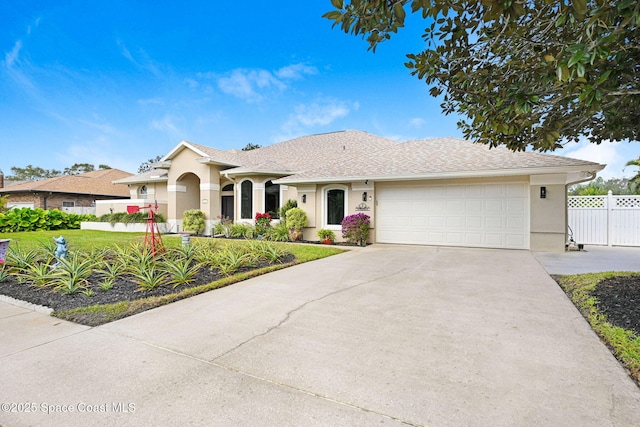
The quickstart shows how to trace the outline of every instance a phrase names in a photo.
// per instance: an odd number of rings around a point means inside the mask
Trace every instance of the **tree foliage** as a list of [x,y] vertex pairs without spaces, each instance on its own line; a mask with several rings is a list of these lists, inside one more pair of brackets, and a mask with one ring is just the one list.
[[153,169],[153,164],[159,162],[162,158],[162,156],[158,155],[154,158],[148,159],[148,160],[140,164],[139,168],[138,169],[138,173],[143,173],[149,171]]
[[248,151],[260,148],[263,147],[259,144],[249,143],[243,148],[242,147],[242,151]]
[[594,180],[589,182],[590,183],[576,185],[570,188],[569,195],[576,196],[584,196],[607,195],[610,190],[615,195],[635,194],[633,190],[630,187],[628,178],[612,178],[605,181],[602,177],[598,177]]
[[456,113],[466,117],[458,123],[466,138],[493,146],[503,145],[513,150],[523,150],[530,146],[535,150],[546,151],[561,147],[561,142],[586,137],[598,144],[606,140],[640,139],[640,46],[638,40],[640,13],[640,2],[633,0],[457,0],[350,0],[331,0],[335,9],[323,15],[345,32],[364,37],[372,50],[404,26],[407,10],[421,15],[426,22],[424,51],[407,55],[409,61],[405,64],[413,74],[431,86],[430,95],[443,96],[442,109],[447,114]]
[[[75,175],[94,171],[96,169],[94,165],[87,163],[76,163],[71,166],[66,168],[62,171],[54,169],[46,169],[34,166],[30,164],[25,167],[11,167],[12,174],[6,177],[7,180],[20,181],[35,181],[66,175]],[[111,167],[104,164],[99,165],[99,170],[111,169]]]
[[640,194],[640,157],[637,159],[628,161],[624,167],[630,166],[634,166],[639,168],[638,169],[635,176],[630,179],[628,185],[631,190],[637,194]]

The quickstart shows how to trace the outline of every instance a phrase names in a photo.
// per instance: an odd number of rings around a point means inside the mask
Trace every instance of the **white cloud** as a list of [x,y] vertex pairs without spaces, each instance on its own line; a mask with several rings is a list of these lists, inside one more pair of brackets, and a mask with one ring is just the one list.
[[616,141],[613,142],[605,141],[598,145],[585,140],[576,144],[570,143],[566,145],[562,151],[557,154],[564,156],[585,160],[607,165],[605,169],[598,173],[598,176],[602,176],[605,180],[610,178],[623,176],[622,170],[627,160],[625,156],[621,154],[622,149],[625,148],[624,143]]
[[411,118],[409,122],[409,126],[415,128],[420,128],[425,124],[425,120],[421,118]]
[[312,75],[318,72],[316,68],[302,63],[282,67],[274,73],[278,78],[283,79],[301,79],[305,75]]
[[274,141],[281,141],[293,138],[308,133],[310,128],[326,126],[341,118],[345,117],[352,112],[359,109],[359,105],[357,102],[351,103],[334,99],[323,99],[307,104],[300,104],[295,107],[293,113],[289,115],[288,119],[281,127],[282,133],[274,137]]
[[343,102],[337,101],[330,101],[326,102],[316,102],[309,104],[302,104],[295,107],[295,113],[293,116],[297,122],[305,126],[328,125],[337,119],[348,115],[351,109],[349,105]]
[[8,68],[13,68],[14,64],[18,61],[19,54],[22,47],[22,41],[18,39],[14,45],[14,46],[10,52],[5,52],[5,66]]
[[260,101],[263,97],[259,90],[274,87],[281,90],[286,87],[284,83],[279,80],[269,71],[260,69],[253,70],[239,69],[235,69],[226,77],[218,78],[218,86],[223,92],[251,102],[255,102]]
[[180,129],[176,123],[178,119],[167,114],[160,119],[155,119],[151,121],[149,125],[152,130],[156,130],[161,132],[167,135],[170,139],[174,140],[178,140],[182,138],[185,133]]
[[[236,69],[231,71],[222,77],[217,77],[218,86],[223,92],[245,100],[249,102],[258,102],[265,98],[265,92],[271,89],[282,91],[287,88],[287,81],[292,80],[300,80],[304,75],[317,74],[317,68],[303,64],[293,64],[281,68],[272,72],[264,69]],[[201,73],[200,77],[214,77],[209,73]]]

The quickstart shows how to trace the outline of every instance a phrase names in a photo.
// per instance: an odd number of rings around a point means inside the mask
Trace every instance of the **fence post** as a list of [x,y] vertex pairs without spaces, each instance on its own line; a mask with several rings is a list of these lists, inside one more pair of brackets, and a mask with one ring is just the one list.
[[609,247],[613,246],[613,215],[612,213],[615,201],[614,200],[612,190],[609,190],[607,196],[607,244]]

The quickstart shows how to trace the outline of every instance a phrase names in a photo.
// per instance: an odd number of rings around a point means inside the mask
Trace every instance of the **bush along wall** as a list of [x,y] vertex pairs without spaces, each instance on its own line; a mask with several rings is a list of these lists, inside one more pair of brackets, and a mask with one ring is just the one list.
[[32,209],[28,208],[23,208],[19,209],[13,209],[0,214],[0,232],[18,232],[29,231],[52,230],[80,229],[80,223],[84,221],[87,222],[97,220],[96,216],[91,214],[83,214],[67,213],[63,211],[55,210],[46,210],[39,208]]

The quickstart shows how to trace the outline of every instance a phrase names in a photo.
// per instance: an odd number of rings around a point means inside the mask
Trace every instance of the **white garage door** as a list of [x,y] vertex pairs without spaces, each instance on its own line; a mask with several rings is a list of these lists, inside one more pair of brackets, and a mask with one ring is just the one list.
[[381,188],[376,191],[377,200],[376,215],[376,240],[381,243],[392,243],[525,249],[529,249],[529,185],[522,183],[507,184],[411,186],[395,188]]

